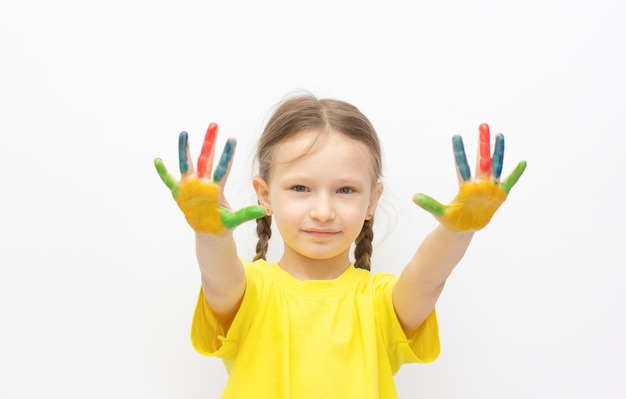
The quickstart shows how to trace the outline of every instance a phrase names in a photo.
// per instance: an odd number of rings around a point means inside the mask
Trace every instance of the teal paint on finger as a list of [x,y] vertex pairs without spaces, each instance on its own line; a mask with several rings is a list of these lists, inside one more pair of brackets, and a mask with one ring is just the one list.
[[501,175],[503,166],[504,146],[504,136],[501,134],[496,135],[494,151],[492,161],[492,165],[494,178],[499,179]]
[[219,162],[218,166],[215,171],[213,177],[213,182],[218,182],[222,180],[226,173],[229,165],[232,160],[233,155],[235,146],[236,143],[234,139],[228,139],[226,143]]
[[464,147],[462,137],[458,135],[455,135],[452,140],[453,142],[453,149],[456,163],[460,174],[463,180],[467,181],[471,178],[471,174],[470,169],[468,164]]
[[188,145],[188,134],[186,131],[182,131],[179,136],[178,150],[179,156],[179,168],[181,174],[185,174],[188,172],[189,168],[187,153]]

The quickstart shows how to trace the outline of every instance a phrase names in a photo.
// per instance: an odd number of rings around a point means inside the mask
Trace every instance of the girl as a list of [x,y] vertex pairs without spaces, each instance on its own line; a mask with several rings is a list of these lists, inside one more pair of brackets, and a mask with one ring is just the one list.
[[[452,139],[461,186],[458,196],[447,207],[420,193],[413,199],[441,222],[426,238],[400,274],[370,273],[374,214],[383,190],[381,179],[381,152],[378,137],[369,120],[354,106],[341,101],[301,96],[286,100],[275,111],[262,134],[257,151],[258,175],[252,180],[259,204],[233,213],[223,194],[234,151],[235,139],[229,139],[212,180],[208,178],[212,166],[217,125],[210,124],[195,171],[190,161],[187,133],[181,133],[179,144],[181,180],[177,183],[157,158],[154,164],[196,234],[196,246],[202,285],[192,325],[191,340],[198,353],[222,358],[230,374],[222,398],[397,398],[393,376],[403,363],[435,361],[439,353],[438,325],[434,308],[447,278],[464,254],[475,231],[485,226],[524,170],[525,161],[504,182],[500,182],[503,150],[503,136],[497,136],[493,160],[490,155],[488,126],[482,124],[477,179],[471,179],[461,138]],[[253,263],[239,259],[232,231],[238,224],[257,218],[258,249]],[[273,219],[284,243],[284,251],[278,262],[270,263],[265,260]],[[355,242],[354,263],[349,251]]]

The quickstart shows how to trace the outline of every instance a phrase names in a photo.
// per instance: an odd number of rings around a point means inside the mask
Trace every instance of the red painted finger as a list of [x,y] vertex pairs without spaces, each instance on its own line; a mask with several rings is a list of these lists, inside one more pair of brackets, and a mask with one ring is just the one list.
[[489,126],[486,124],[481,124],[479,128],[479,162],[480,174],[491,174],[491,162],[490,139],[490,135]]
[[207,172],[207,164],[212,165],[213,160],[216,137],[218,129],[218,125],[214,123],[211,123],[208,128],[205,137],[204,141],[200,155],[198,159],[198,169],[197,173],[199,178],[203,178]]

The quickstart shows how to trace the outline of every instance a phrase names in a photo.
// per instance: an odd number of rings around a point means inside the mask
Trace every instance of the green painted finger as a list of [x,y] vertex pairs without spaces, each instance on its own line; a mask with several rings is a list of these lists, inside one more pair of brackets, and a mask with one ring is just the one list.
[[417,194],[413,197],[413,201],[418,205],[427,211],[433,214],[438,216],[442,216],[446,211],[446,206],[437,201],[431,197],[423,194]]
[[174,198],[178,198],[178,185],[174,178],[170,175],[160,158],[156,158],[154,161],[154,164],[159,175],[164,184],[169,188]]
[[226,229],[231,229],[236,227],[239,225],[251,220],[257,219],[263,217],[266,213],[264,208],[260,206],[248,206],[250,207],[243,208],[235,212],[220,208],[219,210],[222,223]]
[[527,165],[526,161],[520,161],[516,167],[510,175],[506,179],[502,184],[503,189],[507,195],[512,188],[517,182],[523,173]]

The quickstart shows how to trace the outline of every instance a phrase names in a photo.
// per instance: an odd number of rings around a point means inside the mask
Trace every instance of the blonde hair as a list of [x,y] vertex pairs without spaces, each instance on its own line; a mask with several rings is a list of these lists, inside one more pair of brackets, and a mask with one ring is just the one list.
[[[277,107],[267,124],[258,143],[256,154],[256,160],[258,167],[258,175],[265,180],[269,181],[276,146],[283,140],[305,130],[314,130],[327,131],[331,128],[353,139],[365,144],[372,156],[373,178],[375,183],[382,175],[382,160],[381,149],[377,133],[365,115],[352,105],[343,101],[332,99],[319,99],[309,94],[295,96],[284,101]],[[373,217],[365,220],[361,231],[355,242],[355,267],[370,270],[371,261],[373,233]],[[271,216],[266,216],[257,220],[257,234],[259,238],[256,247],[256,253],[254,260],[265,259],[271,234]]]

